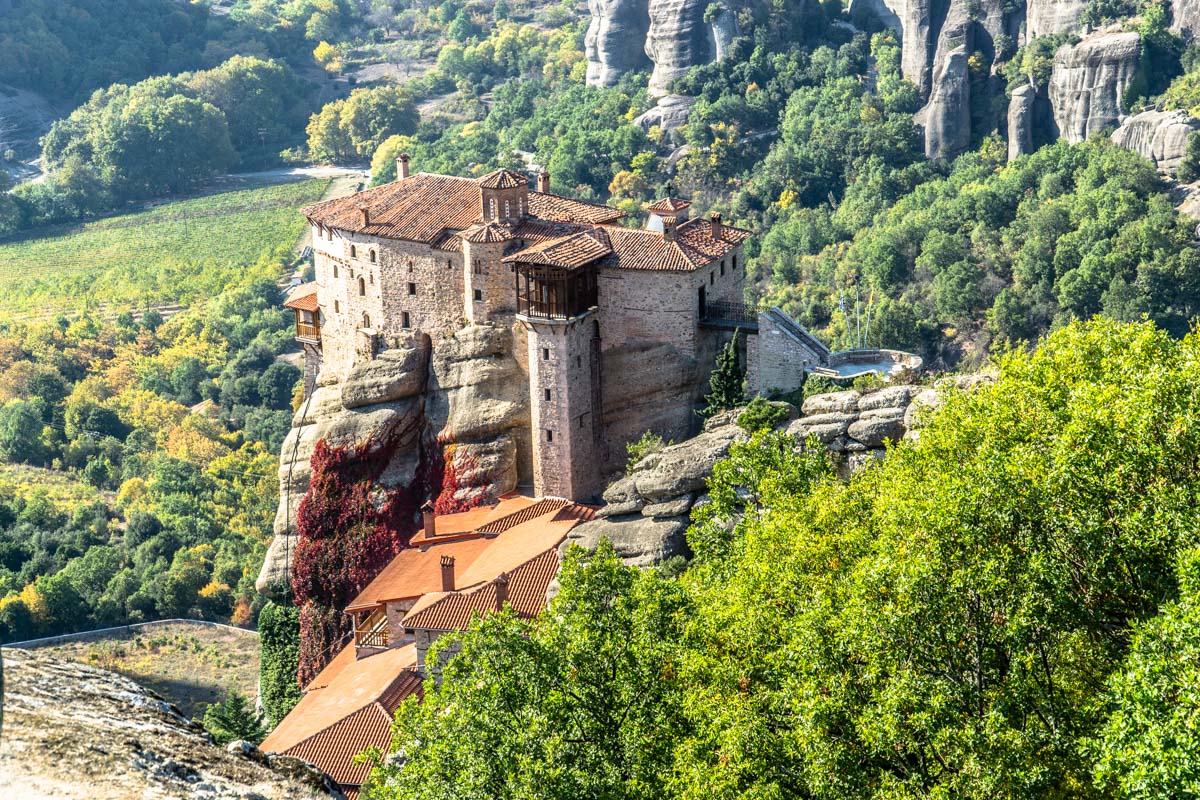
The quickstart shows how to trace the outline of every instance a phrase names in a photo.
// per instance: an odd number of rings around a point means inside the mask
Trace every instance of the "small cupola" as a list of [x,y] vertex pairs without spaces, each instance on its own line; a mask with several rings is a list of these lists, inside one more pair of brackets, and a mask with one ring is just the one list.
[[514,223],[524,219],[528,210],[529,183],[527,178],[520,173],[510,170],[497,170],[480,179],[480,216],[484,222]]
[[645,227],[647,230],[664,231],[664,221],[669,218],[675,226],[687,221],[691,203],[687,200],[672,196],[672,189],[668,185],[667,196],[646,206],[647,216]]

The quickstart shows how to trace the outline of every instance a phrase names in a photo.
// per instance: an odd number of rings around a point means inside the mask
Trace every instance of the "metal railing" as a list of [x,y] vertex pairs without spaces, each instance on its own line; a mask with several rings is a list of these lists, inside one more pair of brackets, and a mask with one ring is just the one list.
[[757,325],[757,313],[755,309],[741,302],[721,301],[709,301],[704,304],[702,315],[704,321],[751,325]]

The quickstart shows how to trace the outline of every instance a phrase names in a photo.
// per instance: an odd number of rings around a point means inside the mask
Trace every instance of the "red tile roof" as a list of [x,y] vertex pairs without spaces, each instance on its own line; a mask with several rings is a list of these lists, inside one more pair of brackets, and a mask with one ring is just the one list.
[[551,239],[538,243],[504,259],[504,261],[551,265],[569,269],[583,266],[594,262],[612,253],[612,248],[605,228],[588,228],[562,237]]
[[[427,243],[446,248],[448,236],[468,228],[481,219],[481,181],[453,176],[421,173],[346,197],[323,201],[303,208],[301,213],[312,222],[331,228],[387,238]],[[529,212],[533,217],[552,222],[598,223],[614,221],[624,215],[618,209],[538,192],[529,192]],[[366,209],[370,224],[363,225],[362,209]]]
[[314,280],[295,287],[289,294],[284,303],[284,307],[305,311],[318,311],[317,290],[317,284]]
[[340,785],[360,786],[366,779],[372,767],[369,763],[355,764],[353,757],[373,746],[385,751],[390,743],[391,717],[380,704],[374,703],[348,715],[287,751],[286,755],[294,756],[314,764]]
[[681,198],[666,197],[645,206],[645,210],[660,214],[673,214],[678,211],[692,206],[690,202]]
[[495,243],[507,241],[514,238],[507,227],[496,223],[476,224],[459,234],[460,238],[473,243]]
[[478,181],[481,188],[498,189],[516,188],[529,185],[528,178],[520,173],[505,169],[500,169],[486,175]]
[[[470,591],[446,593],[430,604],[411,610],[401,622],[407,628],[419,628],[443,631],[460,630],[467,627],[473,615],[481,615],[498,610],[497,582],[492,580]],[[531,559],[508,573],[508,579],[506,603],[521,617],[530,618],[537,616],[545,607],[547,588],[557,573],[559,562],[557,549],[550,549]]]

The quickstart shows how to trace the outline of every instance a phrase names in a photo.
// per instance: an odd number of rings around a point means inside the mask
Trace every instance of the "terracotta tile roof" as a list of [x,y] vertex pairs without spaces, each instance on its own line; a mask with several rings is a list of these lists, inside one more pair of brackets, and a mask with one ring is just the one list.
[[505,226],[495,223],[488,223],[484,224],[477,224],[459,234],[459,238],[474,243],[496,243],[511,240],[513,236]]
[[486,175],[478,181],[481,188],[498,189],[515,188],[529,185],[528,178],[523,174],[507,169],[500,169]]
[[[402,620],[404,627],[447,631],[465,629],[474,615],[481,615],[498,610],[497,582],[492,580],[470,591],[443,594],[436,601],[421,608],[414,607]],[[536,617],[544,608],[547,588],[557,573],[560,560],[555,547],[540,554],[509,572],[506,601],[519,616],[526,618]]]
[[727,224],[721,226],[721,236],[715,239],[711,234],[711,225],[707,221],[692,219],[677,227],[674,240],[666,239],[660,232],[643,229],[606,226],[614,252],[602,262],[602,266],[620,269],[645,270],[690,271],[728,255],[750,236],[750,232]]
[[[331,228],[380,237],[426,243],[449,250],[451,236],[474,225],[481,217],[481,182],[473,179],[419,172],[405,179],[370,189],[350,196],[323,201],[303,208],[300,212],[312,222]],[[537,192],[529,192],[529,214],[546,221],[590,223],[611,222],[623,216],[622,212],[610,207]],[[366,209],[370,224],[363,225],[362,209]]]
[[691,202],[680,198],[670,197],[666,197],[646,205],[645,209],[652,212],[660,214],[674,214],[674,213],[691,206]]
[[368,763],[354,764],[354,756],[373,746],[386,750],[390,743],[391,718],[379,704],[372,704],[354,712],[286,751],[286,755],[294,756],[314,764],[340,785],[362,786],[372,766]]
[[348,644],[334,660],[342,665],[325,685],[315,688],[316,680],[297,705],[259,746],[264,750],[283,754],[358,710],[386,700],[390,706],[389,715],[403,698],[420,689],[420,677],[415,671],[416,649],[414,644],[388,649],[360,659],[355,659],[354,644]]
[[572,269],[592,263],[612,253],[612,248],[605,228],[591,228],[565,236],[541,242],[503,259],[506,262],[518,262],[549,265]]
[[[506,499],[496,506],[436,518],[434,539],[414,539],[415,547],[401,551],[347,607],[348,612],[360,611],[393,600],[420,598],[414,608],[437,599],[424,597],[442,590],[440,559],[443,555],[455,558],[455,589],[462,590],[479,586],[541,554],[558,546],[571,528],[587,518],[588,511],[564,512],[569,502],[558,499],[534,500],[514,497]],[[445,542],[438,539],[442,536],[450,537]]]
[[289,294],[283,305],[288,308],[305,311],[318,311],[317,290],[317,284],[314,280],[295,287]]

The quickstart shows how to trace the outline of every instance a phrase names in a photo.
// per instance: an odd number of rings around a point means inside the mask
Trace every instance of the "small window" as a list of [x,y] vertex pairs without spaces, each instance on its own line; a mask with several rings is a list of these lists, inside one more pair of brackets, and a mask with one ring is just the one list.
[[370,319],[368,314],[364,313],[362,316],[362,328],[370,328],[371,324]]
[[407,329],[411,327],[410,321],[410,317],[409,312],[401,312],[401,327]]
[[547,387],[544,391],[544,401],[551,401],[551,390]]
[[336,299],[334,302],[334,309],[335,313],[340,313],[340,302]]
[[715,282],[715,273],[710,272],[710,286],[714,284]]
[[553,442],[553,431],[547,428],[546,433],[546,442]]
[[585,415],[580,415],[578,418],[578,427],[582,429],[585,424]]
[[548,348],[542,348],[542,356],[543,360],[549,360],[550,356],[550,352]]
[[333,266],[333,275],[334,279],[339,277],[339,272],[338,265],[335,263]]
[[361,276],[358,280],[358,290],[360,296],[365,296],[366,282]]
[[507,219],[511,217],[510,204],[510,200],[505,200],[504,206],[505,214],[505,218]]
[[449,269],[453,268],[452,262],[451,259],[447,259],[446,262],[446,267]]
[[495,198],[491,198],[489,206],[490,206],[490,218],[494,220],[496,217],[496,202]]
[[369,252],[369,259],[371,263],[376,263],[377,258],[375,249],[371,249]]
[[738,264],[738,257],[735,253],[732,257],[732,270],[736,271]]
[[475,289],[473,293],[475,301],[483,301],[482,293],[481,289]]
[[581,355],[577,355],[577,367],[582,367],[582,357]]
[[412,260],[410,259],[407,263],[407,268],[410,273],[414,270],[414,264]]
[[357,257],[356,247],[352,244],[350,247],[350,257],[353,258]]
[[475,259],[473,263],[473,274],[478,275],[484,274],[479,259]]
[[720,263],[720,275],[723,277],[725,274],[726,263],[724,259]]
[[408,295],[413,296],[417,295],[417,288],[415,283],[409,282],[407,285],[407,289]]
[[374,286],[374,281],[373,274],[371,274],[367,277],[369,277],[369,283]]

